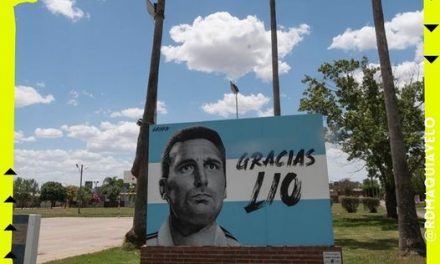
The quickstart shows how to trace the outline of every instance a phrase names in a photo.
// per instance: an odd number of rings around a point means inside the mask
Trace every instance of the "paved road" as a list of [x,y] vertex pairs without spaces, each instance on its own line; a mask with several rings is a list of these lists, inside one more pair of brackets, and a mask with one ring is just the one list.
[[132,225],[132,217],[110,218],[91,218],[69,217],[63,218],[42,218],[41,221],[37,263],[43,263],[52,260],[99,251],[109,248],[119,246],[122,244],[125,233],[129,230]]

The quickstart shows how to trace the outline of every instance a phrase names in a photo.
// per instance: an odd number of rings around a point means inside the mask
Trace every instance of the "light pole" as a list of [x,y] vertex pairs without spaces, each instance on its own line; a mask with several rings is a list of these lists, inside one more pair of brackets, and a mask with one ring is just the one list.
[[84,170],[83,164],[79,165],[77,163],[76,166],[80,171],[80,186],[78,191],[77,194],[78,211],[78,216],[80,213],[80,205],[79,196],[82,189],[82,184],[83,168]]
[[93,182],[95,186],[94,188],[96,189],[99,182],[98,179],[97,181],[93,181]]
[[238,120],[238,96],[239,90],[237,86],[231,81],[230,82],[230,87],[231,91],[235,94],[236,104],[236,117]]

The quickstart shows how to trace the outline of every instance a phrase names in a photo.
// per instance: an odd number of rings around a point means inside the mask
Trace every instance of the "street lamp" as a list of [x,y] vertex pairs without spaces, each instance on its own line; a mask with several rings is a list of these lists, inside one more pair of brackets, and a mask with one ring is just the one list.
[[95,187],[94,188],[96,189],[99,182],[98,180],[96,181],[94,181]]
[[231,91],[235,94],[236,104],[236,117],[238,120],[238,96],[239,90],[237,86],[231,81],[230,82],[230,87]]
[[80,213],[80,204],[79,197],[82,187],[82,179],[84,167],[82,163],[81,165],[76,164],[76,166],[80,171],[80,185],[77,195],[78,211],[78,216]]

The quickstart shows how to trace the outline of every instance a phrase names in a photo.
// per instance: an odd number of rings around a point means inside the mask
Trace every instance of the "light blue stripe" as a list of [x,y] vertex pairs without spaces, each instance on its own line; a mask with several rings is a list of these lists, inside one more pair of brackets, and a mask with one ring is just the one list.
[[[327,198],[317,200],[302,200],[294,206],[288,207],[280,201],[274,201],[272,205],[268,205],[256,211],[247,214],[244,209],[248,202],[225,202],[222,210],[217,220],[217,222],[235,236],[239,241],[241,245],[315,245],[333,245],[334,243],[330,202]],[[151,204],[147,206],[148,213],[147,232],[149,233],[156,232],[168,215],[168,204]]]
[[[314,155],[325,155],[324,136],[322,116],[317,114],[302,115],[258,118],[212,121],[190,123],[168,124],[154,125],[150,127],[150,143],[149,162],[159,162],[161,158],[164,148],[169,139],[175,132],[184,128],[198,125],[214,129],[218,132],[222,139],[226,149],[226,159],[238,159],[245,152],[252,153],[257,151],[266,155],[269,151],[274,150],[276,154],[284,150],[294,150],[296,154],[300,149],[308,150],[313,148],[315,150]],[[152,131],[156,128],[164,128],[168,127],[167,131]]]

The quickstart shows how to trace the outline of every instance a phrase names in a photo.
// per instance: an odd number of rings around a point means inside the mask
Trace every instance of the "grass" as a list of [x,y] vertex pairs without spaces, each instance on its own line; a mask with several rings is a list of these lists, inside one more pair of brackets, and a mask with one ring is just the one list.
[[[389,264],[393,263],[406,264],[422,264],[426,263],[426,259],[419,256],[415,256],[399,257],[398,242],[397,221],[384,217],[385,213],[383,208],[379,208],[378,213],[369,213],[363,210],[361,205],[357,213],[346,213],[339,204],[333,204],[333,221],[335,241],[335,246],[342,246],[344,264],[356,264],[360,263],[365,264]],[[92,254],[83,255],[52,262],[48,262],[48,264],[62,264],[99,263],[113,264],[126,263],[139,263],[140,258],[138,250],[125,250],[120,247],[111,249]],[[421,219],[420,223],[421,227],[423,222]]]
[[54,261],[46,262],[46,264],[87,264],[96,263],[117,264],[123,263],[126,264],[139,264],[140,260],[140,255],[138,250],[125,250],[121,248],[114,248],[106,250],[95,253],[82,255]]
[[[344,263],[348,264],[352,263],[373,264],[379,263],[384,264],[388,263],[419,264],[426,263],[426,259],[419,256],[400,257],[398,249],[398,240],[397,221],[384,217],[385,213],[383,208],[379,208],[378,213],[369,213],[363,210],[360,205],[358,213],[349,214],[345,212],[339,204],[333,204],[333,221],[335,241],[335,245],[342,247]],[[422,220],[420,224],[422,227]]]
[[134,208],[123,207],[119,208],[105,208],[101,207],[91,208],[81,208],[80,210],[81,214],[78,215],[78,208],[69,208],[55,207],[51,209],[49,208],[24,208],[26,209],[16,208],[14,210],[14,214],[40,214],[42,218],[57,217],[119,217],[117,216],[126,217],[132,217],[134,213]]

